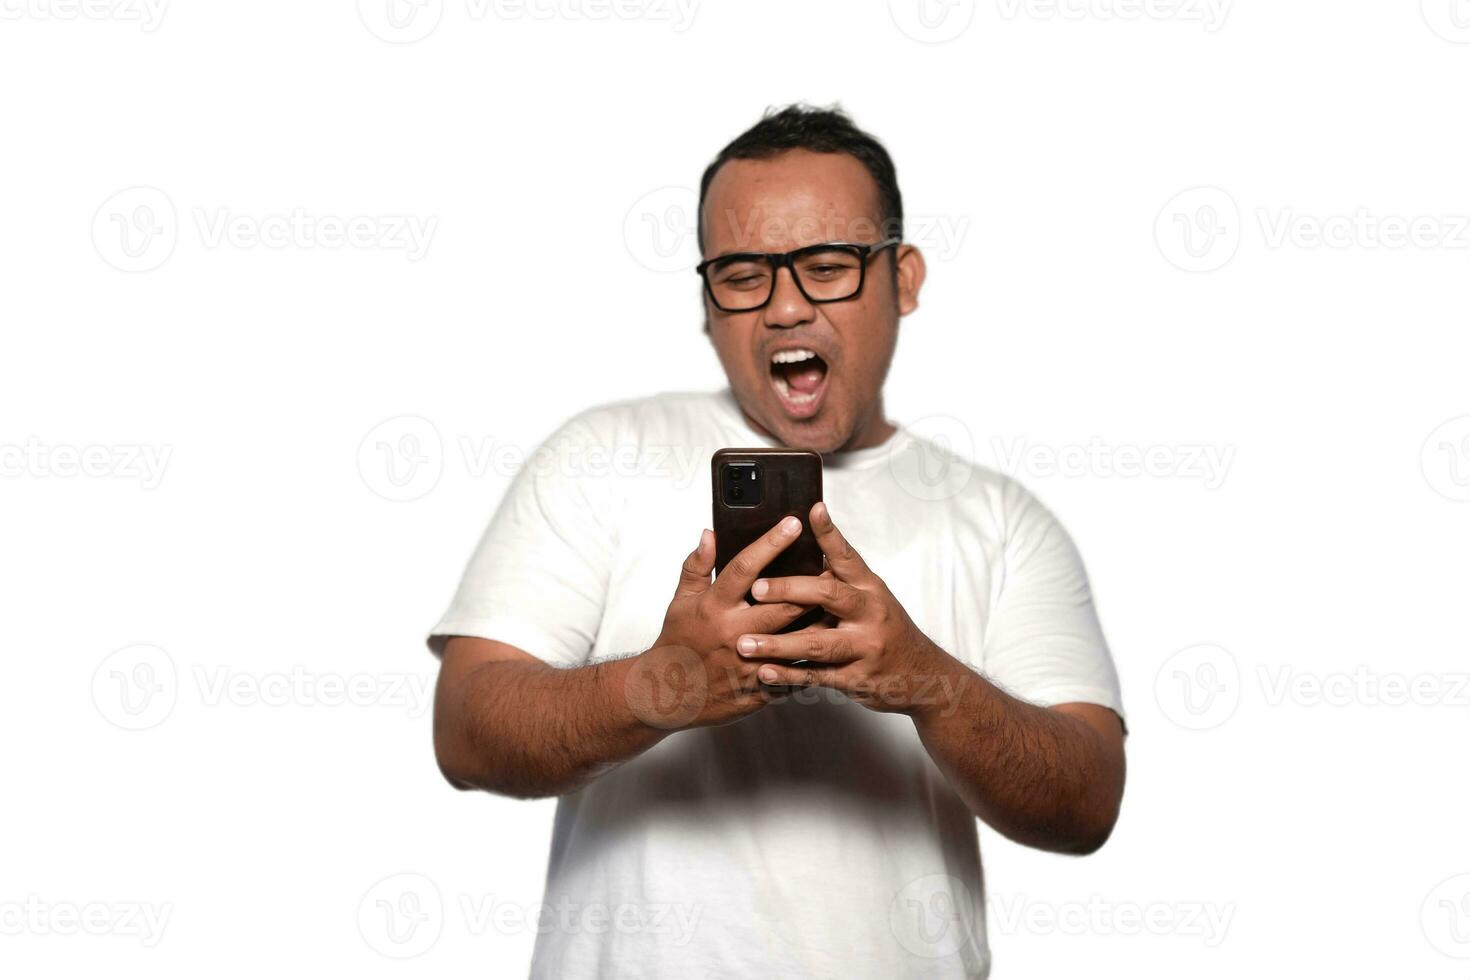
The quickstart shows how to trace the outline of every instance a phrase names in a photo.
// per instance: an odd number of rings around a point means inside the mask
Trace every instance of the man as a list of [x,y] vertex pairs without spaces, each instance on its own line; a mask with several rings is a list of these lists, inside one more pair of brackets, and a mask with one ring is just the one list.
[[[452,785],[523,797],[559,796],[542,923],[531,970],[534,977],[984,977],[989,970],[975,817],[1024,845],[1081,855],[1101,847],[1116,821],[1125,777],[1120,691],[1078,554],[1056,520],[1014,481],[956,458],[938,488],[924,467],[939,450],[884,418],[882,389],[902,317],[915,310],[926,267],[918,249],[901,241],[902,206],[893,166],[884,148],[838,111],[793,107],[769,115],[723,150],[703,176],[699,214],[707,332],[730,382],[721,393],[667,394],[586,410],[564,425],[508,490],[430,644],[443,658],[435,709],[436,758]],[[708,465],[716,448],[784,445],[822,453],[826,499],[806,515],[827,559],[822,576],[758,579],[760,570],[795,538],[800,524],[788,517],[713,578],[714,546]],[[826,609],[824,622],[786,635],[780,629],[816,605]]]

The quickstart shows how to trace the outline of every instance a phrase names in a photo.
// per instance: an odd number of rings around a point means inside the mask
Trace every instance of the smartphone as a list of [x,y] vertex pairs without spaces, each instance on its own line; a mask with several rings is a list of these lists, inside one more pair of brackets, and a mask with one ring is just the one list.
[[[713,528],[716,538],[716,575],[737,554],[788,515],[795,515],[802,523],[801,535],[765,567],[760,577],[822,574],[824,563],[822,551],[809,524],[811,507],[822,498],[822,467],[820,455],[812,451],[764,448],[749,449],[727,448],[712,454]],[[802,615],[778,632],[790,632],[820,620],[824,612],[819,606]],[[747,592],[746,601],[756,602]]]

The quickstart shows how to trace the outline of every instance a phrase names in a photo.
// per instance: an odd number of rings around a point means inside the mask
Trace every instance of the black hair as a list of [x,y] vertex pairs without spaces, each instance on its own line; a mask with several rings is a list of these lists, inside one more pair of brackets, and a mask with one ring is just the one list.
[[700,186],[699,198],[698,241],[702,251],[704,244],[703,210],[709,187],[717,171],[729,160],[768,159],[789,150],[802,149],[819,153],[846,153],[861,162],[876,182],[881,235],[903,237],[902,199],[893,162],[888,152],[876,138],[857,127],[849,116],[838,106],[823,108],[798,103],[778,109],[768,109],[761,120],[724,147],[704,172]]

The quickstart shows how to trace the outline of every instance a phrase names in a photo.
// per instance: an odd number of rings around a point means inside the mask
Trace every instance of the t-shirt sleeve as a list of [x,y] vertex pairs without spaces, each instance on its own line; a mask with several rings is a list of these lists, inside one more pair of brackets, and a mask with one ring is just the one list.
[[1044,706],[1072,702],[1100,704],[1124,717],[1120,687],[1115,666],[1103,635],[1081,557],[1063,526],[1034,496],[1010,480],[1004,495],[1005,542],[1000,587],[987,627],[984,648],[984,674],[1016,697]]
[[520,648],[553,666],[572,667],[587,663],[602,615],[613,551],[610,479],[606,472],[582,464],[607,447],[584,416],[577,416],[548,437],[514,477],[470,559],[453,601],[428,638],[430,649],[440,655],[448,636],[461,635],[491,639]]

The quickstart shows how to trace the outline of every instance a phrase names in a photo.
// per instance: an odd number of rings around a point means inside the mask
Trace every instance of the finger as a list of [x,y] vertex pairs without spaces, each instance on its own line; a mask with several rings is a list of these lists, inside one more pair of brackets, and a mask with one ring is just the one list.
[[716,577],[713,591],[723,599],[732,603],[742,600],[761,571],[800,535],[801,521],[794,516],[788,516],[737,554]]
[[844,691],[848,685],[848,679],[840,668],[828,666],[800,667],[781,664],[762,664],[757,671],[757,678],[760,683],[773,686],[801,688],[823,687]]
[[686,558],[682,566],[675,597],[700,593],[708,589],[716,551],[713,546],[713,532],[705,528],[701,533],[699,544]]
[[828,566],[838,577],[847,582],[860,582],[871,574],[865,562],[834,524],[824,502],[819,501],[813,505],[809,517],[814,534],[826,558]]
[[859,613],[866,598],[864,593],[839,578],[828,576],[785,576],[758,580],[752,585],[751,594],[762,603],[766,601],[796,603],[811,606],[820,606],[842,619],[852,618]]
[[808,611],[811,607],[793,603],[763,603],[757,604],[737,613],[741,631],[754,634],[772,633],[787,625]]
[[840,664],[852,662],[857,656],[853,649],[848,631],[831,629],[771,635],[747,634],[738,639],[736,649],[742,657],[791,661],[809,661],[822,664]]
[[824,611],[820,620],[809,624],[791,632],[791,634],[795,634],[830,629],[838,625],[840,621],[838,618]]

